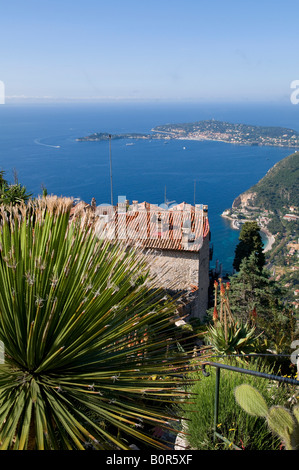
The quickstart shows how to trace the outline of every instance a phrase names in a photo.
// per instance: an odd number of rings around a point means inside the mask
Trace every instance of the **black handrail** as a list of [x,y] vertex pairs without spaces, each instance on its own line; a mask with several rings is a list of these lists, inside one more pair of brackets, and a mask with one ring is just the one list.
[[[201,364],[202,368],[201,371],[205,376],[209,376],[211,374],[206,370],[206,366],[216,367],[215,397],[214,408],[214,441],[217,437],[228,443],[229,441],[223,436],[217,432],[218,413],[219,409],[219,397],[220,375],[220,370],[225,369],[249,375],[265,378],[267,379],[299,386],[299,381],[288,377],[284,377],[252,370],[229,365],[210,361],[206,361]],[[232,443],[229,443],[237,450],[242,450]],[[257,353],[253,356],[259,356]]]

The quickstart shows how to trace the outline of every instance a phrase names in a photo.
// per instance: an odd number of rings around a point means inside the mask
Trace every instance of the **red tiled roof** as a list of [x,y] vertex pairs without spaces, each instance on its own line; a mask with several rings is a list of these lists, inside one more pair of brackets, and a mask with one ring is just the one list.
[[122,212],[121,207],[112,207],[98,206],[96,210],[96,215],[107,215],[107,220],[105,223],[105,233],[108,237],[117,239],[126,240],[129,244],[141,246],[145,248],[154,249],[170,250],[199,251],[202,245],[203,240],[209,233],[209,222],[203,211],[188,204],[182,203],[168,209],[144,202],[129,207],[127,211],[125,205]]

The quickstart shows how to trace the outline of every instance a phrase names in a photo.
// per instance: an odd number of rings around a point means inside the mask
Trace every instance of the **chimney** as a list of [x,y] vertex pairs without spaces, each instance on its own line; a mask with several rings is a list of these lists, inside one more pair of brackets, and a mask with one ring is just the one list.
[[117,203],[118,213],[126,213],[126,202],[119,202]]
[[171,211],[169,215],[169,233],[170,239],[174,240],[173,239],[173,234],[174,226],[173,211]]
[[183,223],[182,230],[182,249],[188,249],[189,242],[189,238],[191,231],[191,225],[189,220],[187,220]]
[[182,230],[182,249],[188,249],[189,232],[189,229],[183,227]]
[[94,210],[96,207],[96,201],[94,197],[93,197],[91,201],[91,206]]

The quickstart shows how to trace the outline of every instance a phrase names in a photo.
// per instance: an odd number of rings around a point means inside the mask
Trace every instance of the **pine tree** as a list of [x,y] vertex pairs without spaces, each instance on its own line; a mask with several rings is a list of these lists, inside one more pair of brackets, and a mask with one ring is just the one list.
[[289,346],[294,326],[294,321],[290,310],[284,303],[284,292],[270,277],[267,269],[260,269],[258,262],[258,254],[254,252],[247,258],[244,258],[240,265],[240,271],[230,278],[230,304],[231,310],[234,316],[245,321],[250,320],[257,327],[259,331],[264,331],[264,336],[270,343],[278,345],[284,343]]
[[262,270],[265,263],[265,256],[263,252],[263,244],[258,224],[254,221],[255,222],[246,222],[242,227],[239,238],[239,242],[235,250],[235,256],[233,266],[236,271],[239,271],[241,263],[244,258],[247,258],[254,252],[256,256],[255,257],[258,269]]

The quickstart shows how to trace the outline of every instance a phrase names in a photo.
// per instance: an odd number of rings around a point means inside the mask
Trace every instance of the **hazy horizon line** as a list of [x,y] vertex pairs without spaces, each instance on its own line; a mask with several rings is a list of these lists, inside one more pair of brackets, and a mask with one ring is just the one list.
[[217,98],[202,98],[198,97],[172,98],[154,97],[150,98],[146,97],[142,98],[126,97],[127,96],[113,97],[114,96],[102,97],[97,96],[89,97],[64,97],[42,96],[9,95],[5,97],[5,105],[10,104],[40,104],[87,103],[121,103],[125,102],[130,103],[181,103],[224,104],[291,104],[289,96],[261,99],[256,98],[252,99],[224,98],[221,99]]

